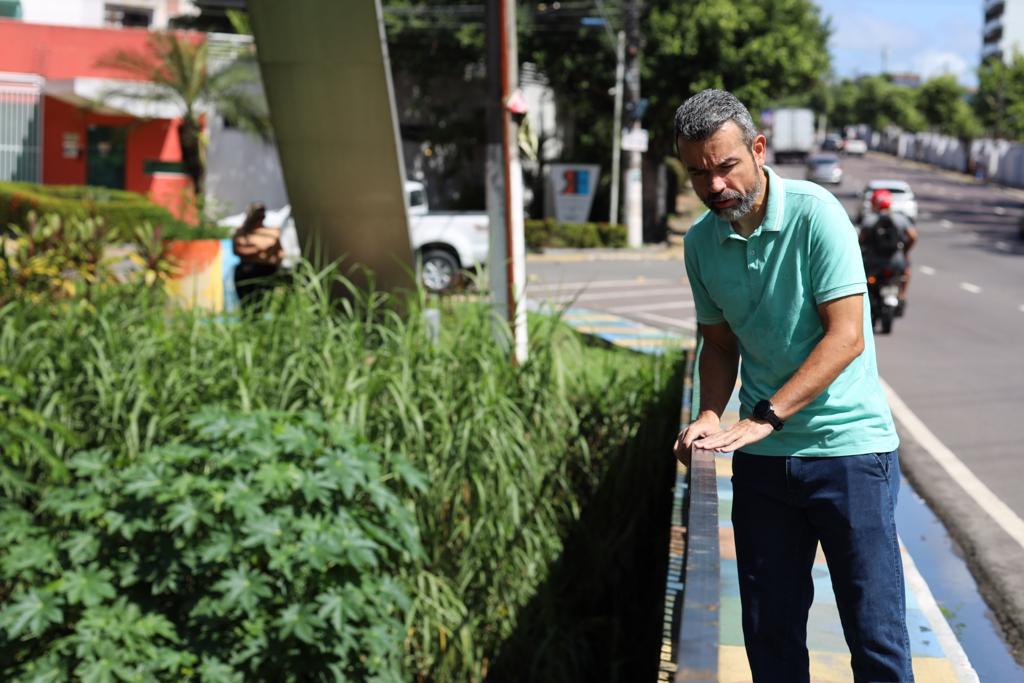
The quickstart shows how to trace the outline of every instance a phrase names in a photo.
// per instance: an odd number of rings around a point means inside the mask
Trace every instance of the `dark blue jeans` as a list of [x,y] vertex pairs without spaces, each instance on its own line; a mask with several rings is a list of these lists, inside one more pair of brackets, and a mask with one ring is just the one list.
[[742,608],[742,621],[746,650],[755,683],[806,683],[809,679],[809,659],[806,643],[808,614],[813,598],[812,567],[819,540],[827,561],[845,636],[851,652],[855,682],[913,682],[909,639],[906,627],[904,582],[895,524],[895,508],[900,479],[898,452],[834,457],[775,457],[736,453],[733,460],[733,521]]

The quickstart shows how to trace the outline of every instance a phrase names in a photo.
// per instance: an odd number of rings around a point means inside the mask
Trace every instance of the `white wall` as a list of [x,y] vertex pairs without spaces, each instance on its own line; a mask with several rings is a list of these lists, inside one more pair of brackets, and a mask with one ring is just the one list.
[[207,160],[206,193],[213,209],[223,216],[243,211],[251,202],[261,201],[270,209],[277,209],[289,202],[276,146],[265,144],[253,135],[231,128],[225,128],[223,120],[219,115],[215,115],[210,118]]
[[165,29],[170,19],[181,14],[190,14],[196,11],[191,0],[22,0],[22,20],[31,23],[88,27],[100,27],[104,26],[106,4],[144,8],[152,11],[152,24],[150,28]]
[[28,23],[93,27],[102,26],[104,17],[104,0],[22,0],[22,20]]

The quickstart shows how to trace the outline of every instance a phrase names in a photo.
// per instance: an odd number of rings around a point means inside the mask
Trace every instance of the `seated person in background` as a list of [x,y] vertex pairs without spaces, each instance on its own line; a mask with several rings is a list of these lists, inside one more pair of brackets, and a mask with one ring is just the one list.
[[265,206],[261,203],[254,203],[249,207],[245,220],[233,237],[232,242],[233,250],[240,260],[234,275],[235,286],[242,307],[250,307],[260,301],[265,293],[273,288],[275,278],[281,266],[284,255],[280,240],[280,229],[267,227],[263,225],[266,214]]

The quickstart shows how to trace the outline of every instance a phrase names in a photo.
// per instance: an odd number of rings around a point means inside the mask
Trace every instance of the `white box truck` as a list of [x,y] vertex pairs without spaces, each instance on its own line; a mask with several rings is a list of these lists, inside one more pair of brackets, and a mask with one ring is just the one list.
[[815,129],[814,114],[810,109],[802,108],[782,108],[774,111],[772,118],[771,147],[773,151],[775,163],[783,163],[804,162],[808,156],[815,148]]

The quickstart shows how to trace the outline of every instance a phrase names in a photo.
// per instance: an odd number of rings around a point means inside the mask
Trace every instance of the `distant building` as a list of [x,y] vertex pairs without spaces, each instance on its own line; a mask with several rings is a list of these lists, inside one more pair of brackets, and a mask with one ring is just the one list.
[[0,16],[19,18],[28,23],[97,28],[140,28],[160,30],[168,28],[170,20],[178,16],[195,14],[198,10],[191,0],[0,0]]
[[[30,2],[23,3],[20,21],[0,17],[0,179],[64,185],[93,185],[136,191],[182,216],[187,211],[190,183],[182,165],[177,130],[181,122],[179,109],[173,104],[104,97],[110,89],[131,87],[131,77],[118,70],[96,65],[100,59],[117,51],[145,52],[150,31],[138,28],[88,27],[35,23],[25,21]],[[209,142],[207,150],[207,197],[226,213],[237,212],[256,199],[275,209],[288,201],[275,148],[234,127],[214,110],[204,116]],[[252,42],[250,37],[217,34],[181,33],[194,39],[208,41],[210,66],[216,68],[231,58],[237,49]],[[63,2],[69,16],[73,2]]]
[[896,85],[910,87],[918,87],[921,83],[921,77],[917,74],[909,72],[903,72],[901,73],[893,73],[889,74],[892,83]]
[[983,28],[982,60],[997,59],[1009,60],[1015,51],[1024,53],[1024,0],[984,0],[984,11],[985,21]]

